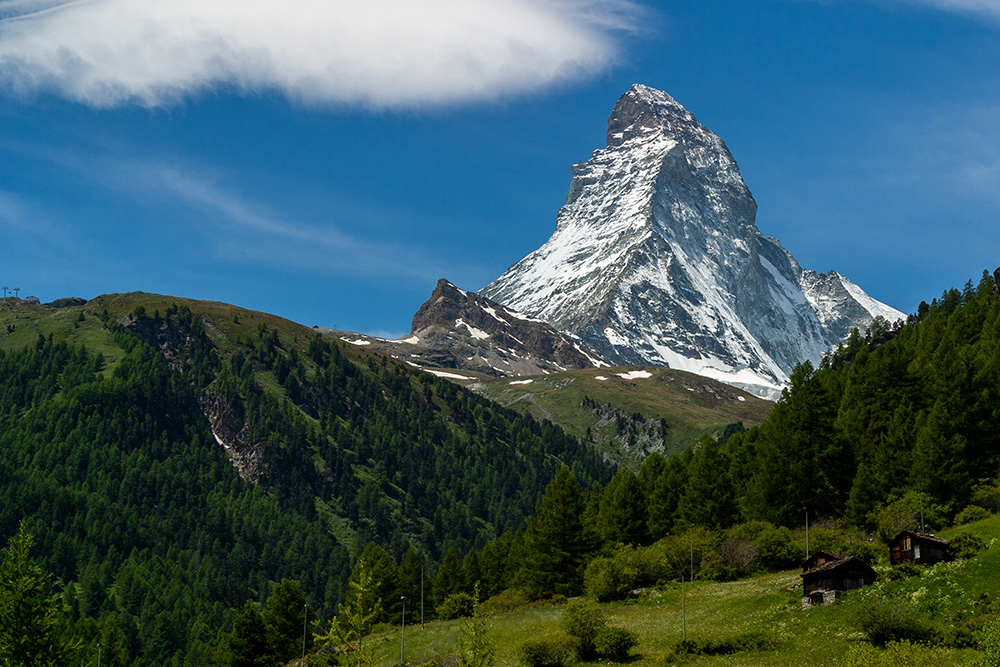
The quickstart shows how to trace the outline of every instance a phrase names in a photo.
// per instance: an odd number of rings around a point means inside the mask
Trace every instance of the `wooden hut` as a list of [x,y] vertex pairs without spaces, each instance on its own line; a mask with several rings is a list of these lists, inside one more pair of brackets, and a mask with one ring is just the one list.
[[838,598],[842,592],[859,588],[872,584],[877,576],[874,570],[863,560],[854,556],[847,556],[823,550],[819,550],[802,564],[803,571],[801,575],[803,584],[803,609],[833,602]]
[[890,556],[890,563],[894,565],[905,563],[911,563],[921,565],[928,565],[943,561],[951,560],[953,556],[952,551],[947,541],[932,535],[925,534],[904,530],[889,542]]

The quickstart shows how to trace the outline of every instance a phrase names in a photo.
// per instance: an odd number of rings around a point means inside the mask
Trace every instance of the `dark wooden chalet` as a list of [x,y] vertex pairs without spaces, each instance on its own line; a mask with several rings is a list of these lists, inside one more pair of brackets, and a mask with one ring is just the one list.
[[873,569],[859,557],[847,556],[823,550],[819,550],[802,563],[803,571],[801,575],[803,584],[803,608],[830,603],[837,599],[842,592],[863,587],[874,583],[877,575]]
[[951,549],[947,541],[932,535],[925,534],[904,530],[889,542],[890,556],[890,563],[894,565],[905,563],[912,563],[920,565],[928,565],[943,561],[951,560],[953,556]]

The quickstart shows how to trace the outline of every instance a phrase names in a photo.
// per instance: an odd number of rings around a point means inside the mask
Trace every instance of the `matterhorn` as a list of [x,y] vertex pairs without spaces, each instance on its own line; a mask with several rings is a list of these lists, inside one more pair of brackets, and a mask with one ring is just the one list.
[[793,368],[804,360],[818,361],[857,327],[863,330],[878,316],[893,322],[904,315],[868,296],[862,289],[837,272],[819,273],[804,269],[776,239],[764,236],[755,225],[757,206],[726,144],[669,95],[638,83],[620,98],[609,117],[606,148],[595,151],[589,161],[572,167],[572,183],[551,239],[480,291],[482,295],[519,312],[546,321],[613,363],[667,366],[715,378],[766,397],[776,398]]

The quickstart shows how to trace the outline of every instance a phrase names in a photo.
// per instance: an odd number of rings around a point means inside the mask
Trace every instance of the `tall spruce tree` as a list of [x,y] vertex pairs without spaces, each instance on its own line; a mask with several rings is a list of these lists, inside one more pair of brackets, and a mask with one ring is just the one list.
[[60,629],[63,618],[59,596],[52,593],[50,578],[35,562],[30,555],[33,540],[22,520],[17,534],[11,539],[7,548],[0,552],[0,663],[6,667],[59,667],[70,664],[71,655],[78,649],[75,645],[66,643],[61,636]]
[[567,466],[562,466],[546,489],[535,516],[525,534],[525,548],[524,561],[519,577],[530,594],[537,598],[549,597],[553,594],[578,595],[582,589],[582,577],[586,555],[593,550],[595,543],[593,536],[585,529],[583,518],[585,503],[580,487]]

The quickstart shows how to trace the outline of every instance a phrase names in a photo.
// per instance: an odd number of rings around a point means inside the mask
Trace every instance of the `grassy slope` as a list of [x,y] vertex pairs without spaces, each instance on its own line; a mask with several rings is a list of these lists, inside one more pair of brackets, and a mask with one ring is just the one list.
[[[113,369],[122,355],[111,334],[103,325],[99,316],[105,310],[118,317],[126,317],[141,305],[151,317],[157,310],[162,314],[172,305],[189,307],[192,312],[208,320],[207,332],[223,356],[232,351],[231,340],[238,337],[254,337],[259,324],[265,324],[269,329],[277,331],[284,345],[298,348],[300,353],[306,349],[308,338],[317,334],[312,329],[280,317],[219,302],[203,301],[139,292],[98,296],[84,305],[55,309],[37,305],[33,306],[13,299],[0,300],[0,349],[18,349],[33,344],[40,334],[47,337],[51,334],[56,341],[66,340],[74,344],[85,344],[90,350],[104,354],[107,362],[107,372]],[[342,345],[344,353],[355,360],[363,354],[372,352],[350,345]],[[7,333],[8,324],[14,328],[13,333]],[[83,321],[78,320],[83,312]]]
[[[1000,590],[1000,514],[988,519],[942,532],[948,538],[965,529],[982,536],[989,547],[974,559],[924,568],[921,576],[894,582],[882,581],[862,591],[851,592],[835,605],[802,611],[798,571],[789,571],[724,583],[698,582],[686,595],[688,637],[697,638],[721,638],[751,631],[764,631],[781,639],[782,647],[776,650],[720,656],[698,656],[678,664],[697,666],[779,666],[840,667],[852,643],[863,642],[865,637],[854,627],[853,619],[864,595],[905,595],[918,602],[922,610],[940,619],[967,605],[974,595],[983,591],[997,600]],[[647,596],[632,604],[618,603],[603,606],[611,624],[629,628],[638,634],[640,642],[629,665],[659,667],[672,645],[682,636],[682,600],[678,585]],[[558,635],[561,606],[545,605],[494,616],[492,639],[497,649],[497,667],[513,667],[519,664],[517,649],[527,639]],[[416,624],[406,631],[406,660],[410,665],[454,653],[462,632],[458,621],[428,623],[424,631]],[[979,653],[970,649],[935,649],[935,662],[941,665],[971,665]],[[399,664],[399,629],[382,634],[382,667]]]
[[653,375],[649,378],[622,379],[619,375],[639,367],[578,370],[530,378],[519,378],[515,381],[532,380],[531,384],[511,384],[512,378],[492,378],[475,383],[470,388],[506,406],[529,413],[538,418],[546,418],[560,425],[568,432],[583,438],[590,427],[593,439],[601,445],[614,433],[596,430],[596,419],[582,408],[583,398],[588,396],[599,404],[610,404],[630,414],[637,413],[646,418],[665,419],[669,426],[667,452],[676,453],[695,443],[705,433],[717,438],[727,425],[741,421],[747,428],[763,421],[773,404],[721,383],[681,371],[658,368],[644,369]]
[[[629,414],[637,413],[648,419],[664,419],[669,424],[667,454],[676,453],[694,444],[704,433],[717,437],[727,425],[740,421],[748,427],[762,422],[773,404],[726,385],[691,374],[667,369],[651,368],[652,378],[627,380],[616,375],[638,367],[574,371],[531,378],[531,384],[510,385],[512,378],[491,378],[463,370],[456,373],[478,379],[475,383],[458,382],[501,404],[559,424],[568,432],[582,439],[591,427],[593,441],[619,457],[618,445],[609,444],[617,433],[614,424],[598,429],[595,418],[581,408],[585,395],[600,404],[610,404]],[[223,356],[232,350],[228,341],[238,337],[254,337],[260,324],[278,332],[284,345],[304,351],[308,338],[317,332],[307,327],[273,315],[222,303],[137,292],[99,296],[84,305],[57,309],[29,305],[14,299],[0,300],[0,349],[17,349],[34,343],[39,334],[84,345],[106,356],[106,373],[112,372],[123,354],[98,317],[104,310],[121,318],[128,315],[141,304],[149,315],[165,312],[171,305],[186,306],[209,321],[208,332]],[[381,354],[364,346],[342,345],[345,354],[353,358]],[[640,462],[638,454],[626,455],[623,462],[637,466]],[[607,377],[607,381],[596,380],[597,376]],[[7,334],[8,324],[14,330]]]

